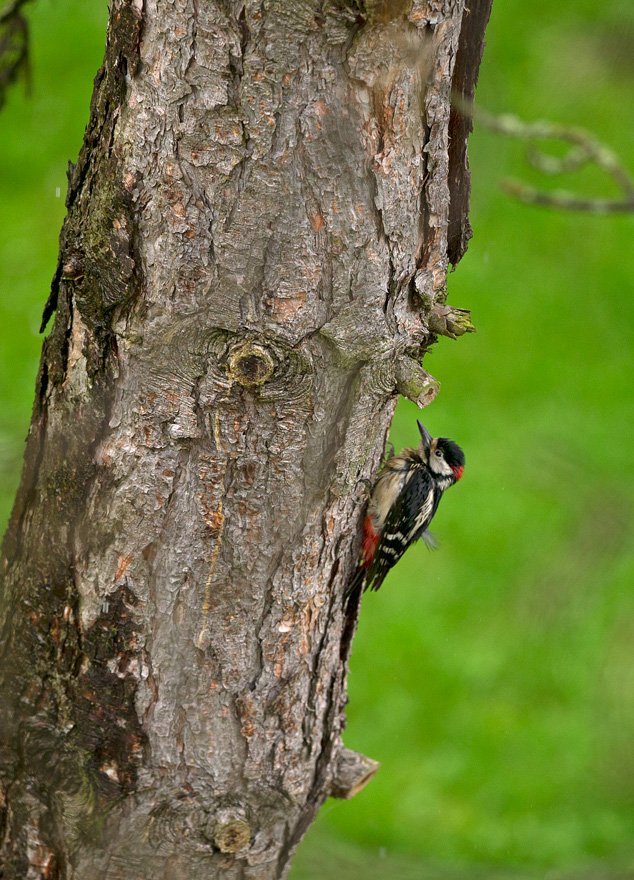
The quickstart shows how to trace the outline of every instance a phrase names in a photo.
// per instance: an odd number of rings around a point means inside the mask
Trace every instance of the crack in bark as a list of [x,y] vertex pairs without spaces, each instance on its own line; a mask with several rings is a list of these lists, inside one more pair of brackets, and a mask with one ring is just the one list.
[[319,667],[321,663],[324,648],[328,634],[328,627],[333,617],[332,613],[335,602],[335,595],[332,589],[332,585],[339,569],[339,560],[338,556],[341,540],[340,538],[336,543],[334,552],[335,560],[332,567],[328,585],[328,590],[330,598],[323,631],[320,637],[311,668],[311,674],[309,690],[306,700],[307,713],[303,721],[303,735],[309,756],[313,754],[314,743],[308,727],[310,723],[308,712],[316,719],[316,709],[314,704],[319,682]]
[[[395,278],[396,271],[391,249],[389,249],[389,258],[388,277],[383,305],[383,312],[387,319],[388,317],[388,309],[393,299],[396,295],[398,290],[396,285]],[[389,317],[393,317],[392,313]]]
[[[244,76],[244,63],[250,43],[251,36],[246,17],[246,5],[243,3],[237,16],[237,24],[240,40],[240,56],[236,57],[229,51],[229,67],[235,92],[234,96],[236,108],[239,107],[239,95],[243,74]],[[231,14],[225,9],[228,18],[231,18]]]
[[[430,211],[427,190],[427,185],[430,179],[429,159],[427,150],[423,147],[422,156],[422,175],[423,181],[420,191],[419,224],[419,244],[415,258],[417,270],[428,265],[433,238],[433,234],[430,224]],[[423,141],[426,148],[430,142],[431,128],[428,123],[425,111],[422,117],[423,132],[424,130]]]
[[227,182],[227,186],[232,188],[235,187],[235,195],[233,203],[224,222],[223,231],[228,232],[234,221],[240,198],[248,183],[249,177],[249,165],[252,152],[252,143],[249,137],[246,123],[242,122],[246,155],[236,164],[229,174]]
[[[272,581],[273,577],[272,575],[268,582],[261,613],[255,628],[257,636],[256,645],[257,649],[256,668],[254,677],[248,686],[248,690],[252,693],[256,691],[264,673],[264,656],[263,645],[265,624],[275,604],[273,586]],[[275,572],[278,568],[284,555],[284,549],[280,548],[274,562],[272,561],[271,567]]]
[[192,27],[190,49],[190,56],[186,65],[183,76],[192,90],[190,94],[185,96],[185,100],[195,98],[197,87],[189,81],[188,75],[191,69],[196,62],[197,58],[198,15],[199,17],[198,0],[191,0],[192,6],[192,18],[191,16]]

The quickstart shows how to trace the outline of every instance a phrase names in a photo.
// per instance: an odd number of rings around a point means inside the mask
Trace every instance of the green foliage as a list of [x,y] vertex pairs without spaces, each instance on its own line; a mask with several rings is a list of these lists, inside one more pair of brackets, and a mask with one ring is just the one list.
[[[379,592],[365,597],[351,664],[347,745],[382,761],[382,769],[369,787],[349,803],[329,802],[298,855],[292,877],[450,877],[437,863],[463,866],[450,876],[479,875],[486,865],[543,872],[549,866],[593,872],[597,865],[626,865],[634,856],[634,591],[634,469],[632,353],[634,348],[633,249],[634,216],[596,218],[529,207],[512,202],[498,187],[504,175],[571,190],[573,181],[543,180],[521,163],[522,146],[477,129],[471,141],[474,240],[449,285],[449,303],[471,309],[478,332],[455,341],[442,339],[424,365],[442,384],[440,395],[422,417],[430,431],[458,440],[467,453],[466,476],[445,496],[433,528],[442,546],[432,554],[421,544],[407,554]],[[32,8],[33,95],[28,99],[15,86],[0,119],[0,522],[5,523],[19,477],[21,442],[27,428],[41,341],[36,332],[57,258],[57,238],[63,217],[67,159],[76,159],[88,113],[92,79],[102,59],[106,14],[103,0],[39,0]],[[627,0],[561,0],[556,4],[495,0],[477,97],[488,110],[585,126],[632,163],[630,109],[634,102],[634,66],[631,60],[634,14]],[[397,448],[417,442],[414,406],[400,405],[391,437]],[[603,196],[611,184],[595,169],[578,174],[578,191]]]

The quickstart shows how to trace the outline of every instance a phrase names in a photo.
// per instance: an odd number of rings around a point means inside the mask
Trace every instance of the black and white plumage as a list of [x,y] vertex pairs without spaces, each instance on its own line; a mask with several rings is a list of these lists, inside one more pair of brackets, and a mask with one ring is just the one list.
[[416,449],[407,447],[387,460],[378,477],[371,496],[363,528],[363,545],[358,567],[345,595],[349,597],[360,588],[378,590],[390,569],[401,557],[407,548],[421,537],[433,546],[435,540],[427,530],[444,491],[460,479],[464,470],[465,458],[462,449],[448,438],[432,438],[422,424],[418,420],[421,442]]

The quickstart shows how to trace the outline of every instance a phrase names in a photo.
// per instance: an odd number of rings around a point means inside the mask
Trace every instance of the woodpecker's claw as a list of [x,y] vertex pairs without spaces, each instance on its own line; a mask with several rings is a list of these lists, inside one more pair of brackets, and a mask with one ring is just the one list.
[[[358,503],[365,502],[370,496],[372,491],[373,485],[369,479],[365,478],[360,478],[355,489],[356,496],[355,500],[357,504]],[[359,484],[363,484],[363,490],[360,496],[359,494]]]
[[386,455],[385,458],[386,461],[390,460],[395,454],[395,447],[393,443],[389,441],[387,449],[388,450]]

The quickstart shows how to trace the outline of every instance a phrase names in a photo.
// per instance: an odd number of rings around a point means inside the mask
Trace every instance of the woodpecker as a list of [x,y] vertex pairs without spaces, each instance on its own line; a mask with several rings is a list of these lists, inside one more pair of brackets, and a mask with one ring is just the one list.
[[433,439],[422,423],[417,421],[422,443],[415,449],[406,447],[399,454],[389,457],[379,475],[371,495],[363,527],[363,542],[358,568],[345,594],[346,601],[360,588],[378,590],[389,571],[410,545],[422,537],[428,545],[435,546],[435,540],[427,530],[444,491],[460,479],[464,471],[465,459],[463,451],[455,442],[443,437]]

